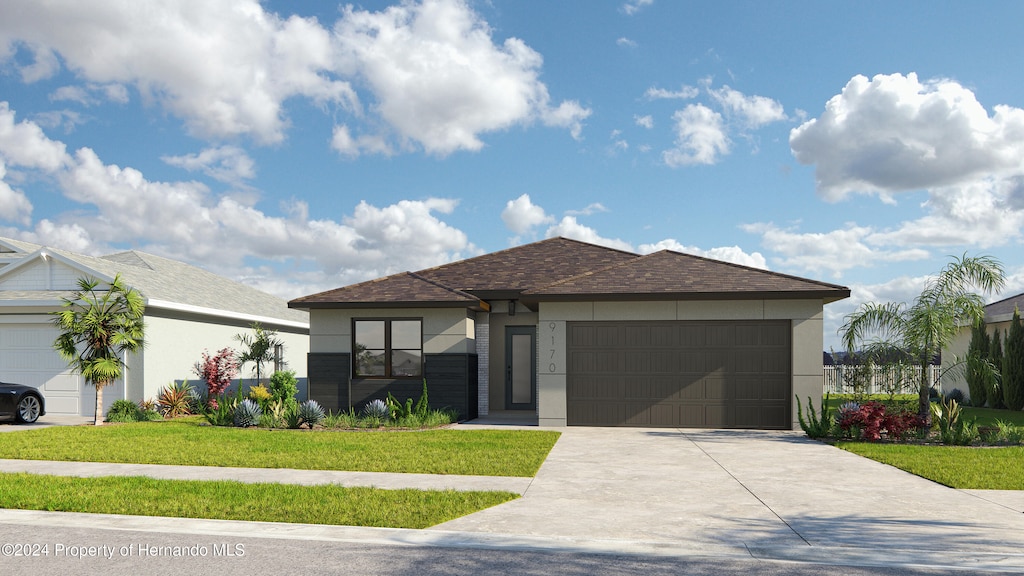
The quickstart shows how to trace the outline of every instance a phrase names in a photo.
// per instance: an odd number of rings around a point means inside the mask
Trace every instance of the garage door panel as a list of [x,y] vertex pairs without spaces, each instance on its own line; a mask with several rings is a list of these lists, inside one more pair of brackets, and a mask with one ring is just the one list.
[[724,428],[789,428],[791,377],[790,325],[788,321],[703,321],[625,322],[571,322],[567,324],[569,368],[567,376],[568,424],[573,425],[611,425]]

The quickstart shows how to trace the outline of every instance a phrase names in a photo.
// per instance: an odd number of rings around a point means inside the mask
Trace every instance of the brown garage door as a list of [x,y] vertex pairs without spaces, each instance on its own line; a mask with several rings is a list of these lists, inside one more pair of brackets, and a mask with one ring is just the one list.
[[567,423],[571,425],[784,429],[791,428],[791,350],[789,321],[672,321],[668,322],[579,322],[567,324]]

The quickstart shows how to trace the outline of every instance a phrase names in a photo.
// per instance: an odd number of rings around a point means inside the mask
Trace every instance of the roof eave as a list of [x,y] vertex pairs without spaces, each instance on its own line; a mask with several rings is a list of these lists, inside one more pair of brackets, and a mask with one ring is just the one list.
[[739,300],[821,300],[826,304],[850,297],[850,290],[815,290],[811,291],[708,292],[675,292],[653,293],[601,293],[579,294],[524,294],[521,299],[524,303],[550,301],[554,302],[591,301],[655,301],[676,300],[680,301]]
[[288,302],[288,308],[309,310],[318,309],[376,309],[399,308],[403,309],[416,308],[463,308],[485,312],[490,310],[490,306],[487,302],[479,301],[472,302],[468,301],[461,302],[449,301],[393,301],[371,302],[310,302],[298,300]]

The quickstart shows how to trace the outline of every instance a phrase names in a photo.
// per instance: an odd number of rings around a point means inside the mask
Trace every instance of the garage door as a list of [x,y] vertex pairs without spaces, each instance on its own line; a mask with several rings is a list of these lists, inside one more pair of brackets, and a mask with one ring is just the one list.
[[567,423],[571,425],[782,429],[791,428],[791,330],[789,321],[674,321],[670,322],[580,322],[567,324]]
[[[84,387],[82,377],[72,373],[66,363],[52,347],[58,333],[54,327],[44,323],[16,324],[0,323],[0,380],[34,386],[41,390],[45,399],[47,414],[92,416],[95,409],[95,390],[91,387]],[[123,396],[123,385],[120,381],[115,385],[104,388],[104,404],[106,410],[114,400]]]

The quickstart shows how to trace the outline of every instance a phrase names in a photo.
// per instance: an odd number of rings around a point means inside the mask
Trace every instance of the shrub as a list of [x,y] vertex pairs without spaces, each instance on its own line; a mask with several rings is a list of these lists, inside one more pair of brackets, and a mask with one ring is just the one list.
[[884,432],[890,439],[902,439],[912,430],[921,427],[920,418],[914,413],[901,406],[888,406],[882,403],[874,401],[870,401],[858,406],[854,403],[849,403],[845,409],[841,408],[838,417],[838,423],[841,430],[848,436],[873,441],[879,441]]
[[324,410],[318,402],[314,400],[308,400],[299,405],[298,413],[301,422],[306,424],[310,429],[319,424],[325,419],[326,415]]
[[197,375],[207,383],[207,398],[211,400],[222,394],[230,384],[232,379],[238,374],[239,364],[234,351],[229,348],[224,348],[211,357],[205,350],[202,355],[202,361],[198,362],[194,368]]
[[827,435],[831,429],[833,424],[833,419],[828,409],[828,400],[829,396],[827,393],[822,399],[821,404],[820,419],[816,411],[809,396],[807,400],[808,411],[809,413],[806,422],[804,416],[798,396],[796,397],[797,401],[798,419],[802,430],[806,433],[809,438],[821,438]]
[[292,404],[285,407],[283,415],[283,420],[286,426],[291,429],[297,429],[301,427],[302,419],[297,405]]
[[297,380],[295,377],[295,371],[275,371],[271,377],[270,382],[270,389],[275,400],[280,400],[287,404],[295,399],[298,392]]
[[974,419],[966,421],[961,419],[962,411],[958,403],[952,399],[946,399],[938,404],[932,404],[931,409],[934,422],[939,428],[940,438],[943,443],[953,445],[969,445],[979,438],[980,434]]
[[120,399],[114,402],[111,407],[106,416],[106,422],[116,423],[137,422],[144,419],[141,408],[130,400]]
[[189,415],[193,413],[194,396],[191,388],[185,380],[179,383],[171,382],[160,391],[157,400],[160,412],[167,418],[174,418]]
[[262,412],[258,404],[249,399],[246,399],[237,405],[234,411],[233,420],[235,426],[240,427],[250,427],[258,425]]
[[264,410],[266,407],[273,398],[271,391],[263,384],[259,384],[258,386],[251,387],[249,390],[248,398],[258,404]]
[[964,395],[962,391],[958,388],[954,388],[949,392],[945,394],[944,399],[947,403],[951,401],[964,405]]

